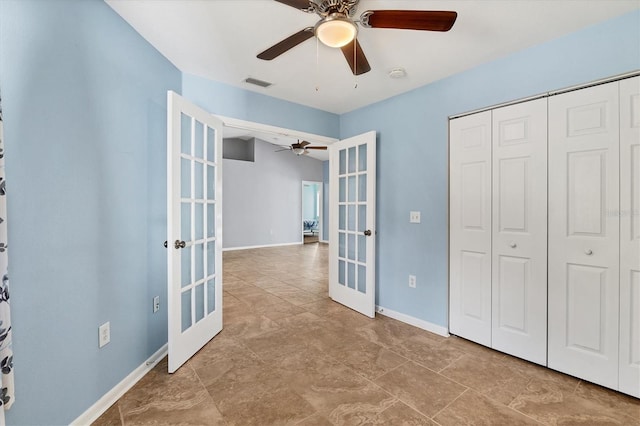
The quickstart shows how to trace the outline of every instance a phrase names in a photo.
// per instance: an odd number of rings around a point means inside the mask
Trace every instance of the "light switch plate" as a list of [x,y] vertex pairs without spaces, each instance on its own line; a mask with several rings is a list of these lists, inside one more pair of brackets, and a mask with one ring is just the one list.
[[420,223],[421,221],[421,212],[419,211],[410,211],[410,223]]

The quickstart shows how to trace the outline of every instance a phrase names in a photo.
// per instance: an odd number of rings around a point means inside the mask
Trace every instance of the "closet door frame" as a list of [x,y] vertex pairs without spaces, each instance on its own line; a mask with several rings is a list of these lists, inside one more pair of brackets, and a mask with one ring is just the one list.
[[640,398],[640,76],[620,81],[620,233],[620,341],[619,364],[619,390],[636,397]]

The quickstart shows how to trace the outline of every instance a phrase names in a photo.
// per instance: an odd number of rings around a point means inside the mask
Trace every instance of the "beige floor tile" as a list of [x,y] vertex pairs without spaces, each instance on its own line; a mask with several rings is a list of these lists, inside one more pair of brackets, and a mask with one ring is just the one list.
[[167,373],[166,358],[140,381],[119,400],[119,405],[125,425],[132,424],[153,424],[214,425],[223,424],[222,416],[208,393],[191,367],[185,365],[176,372],[172,374]]
[[482,426],[505,425],[513,426],[522,425],[540,425],[540,423],[527,417],[522,414],[480,394],[472,390],[468,390],[434,417],[435,422],[443,426],[456,426],[469,425]]
[[390,393],[398,397],[401,401],[414,408],[424,415],[431,417],[444,408],[462,393],[466,388],[449,380],[445,377],[414,363],[408,362],[378,378],[374,382]]
[[407,359],[396,353],[388,349],[365,340],[352,340],[346,339],[341,341],[341,344],[329,350],[328,353],[356,372],[369,380],[373,380],[391,370],[406,362]]
[[104,413],[94,422],[93,421],[92,426],[121,426],[122,422],[119,408],[118,403],[115,403]]
[[[432,335],[417,328],[393,319],[382,316],[377,316],[374,321],[367,325],[358,329],[357,333],[364,337],[373,343],[380,345],[392,350],[408,338],[423,335]],[[438,335],[434,340],[439,341],[444,338]]]
[[616,408],[612,407],[607,403],[595,398],[586,398],[568,390],[560,384],[551,380],[532,379],[523,392],[508,406],[547,425],[633,425],[632,419]]
[[598,403],[611,409],[619,411],[635,421],[635,424],[640,425],[640,399],[635,398],[606,388],[583,381],[581,381],[576,390],[576,395],[588,399],[598,401]]
[[401,355],[434,371],[440,371],[449,366],[455,361],[465,355],[464,351],[454,346],[441,344],[444,342],[432,338],[430,335],[418,334],[407,338],[396,344],[394,349]]
[[522,375],[515,369],[506,364],[499,361],[490,362],[488,357],[466,354],[441,371],[441,374],[459,383],[469,387],[503,404],[507,405],[519,394],[524,390],[530,379]]
[[281,300],[277,303],[264,306],[256,306],[252,309],[255,313],[260,314],[276,322],[281,319],[307,312],[302,308],[280,299]]
[[328,420],[324,417],[318,414],[315,414],[311,416],[298,423],[298,425],[303,426],[332,426],[333,424]]
[[228,321],[220,334],[223,336],[229,336],[246,339],[274,331],[280,328],[275,322],[264,316],[253,314],[248,314],[241,317],[236,321]]

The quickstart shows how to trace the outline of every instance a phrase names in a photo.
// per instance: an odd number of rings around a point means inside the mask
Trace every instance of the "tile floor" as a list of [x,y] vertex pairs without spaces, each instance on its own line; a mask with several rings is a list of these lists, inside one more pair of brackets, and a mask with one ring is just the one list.
[[172,376],[167,373],[166,359],[162,361],[103,415],[94,425],[174,424],[209,425],[568,425],[640,425],[640,401],[503,354],[456,337],[445,338],[379,315],[373,321],[327,299],[327,246],[319,243],[299,246],[230,252],[224,253],[224,330]]

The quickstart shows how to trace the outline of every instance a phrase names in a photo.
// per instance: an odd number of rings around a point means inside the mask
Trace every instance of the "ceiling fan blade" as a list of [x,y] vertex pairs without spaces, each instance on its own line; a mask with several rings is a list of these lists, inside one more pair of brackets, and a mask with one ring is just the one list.
[[296,46],[314,36],[314,32],[313,27],[308,27],[288,37],[257,55],[257,58],[265,60],[271,60],[277,57]]
[[310,149],[321,150],[325,150],[328,148],[325,146],[308,146],[304,149]]
[[401,10],[377,10],[364,12],[361,17],[363,27],[378,28],[406,29],[413,30],[439,31],[445,32],[451,29],[457,17],[457,12],[453,11],[423,11]]
[[283,148],[285,149],[281,149],[274,151],[276,152],[289,151],[292,149],[290,148]]
[[275,0],[278,2],[295,8],[301,10],[305,11],[310,8],[310,4],[309,0]]
[[[354,42],[349,43],[341,48],[342,51],[354,75],[360,75],[372,70],[358,40],[354,38]],[[354,44],[355,46],[355,56],[354,53]]]
[[296,144],[299,145],[301,147],[305,147],[311,144],[309,143],[311,142],[303,141]]

